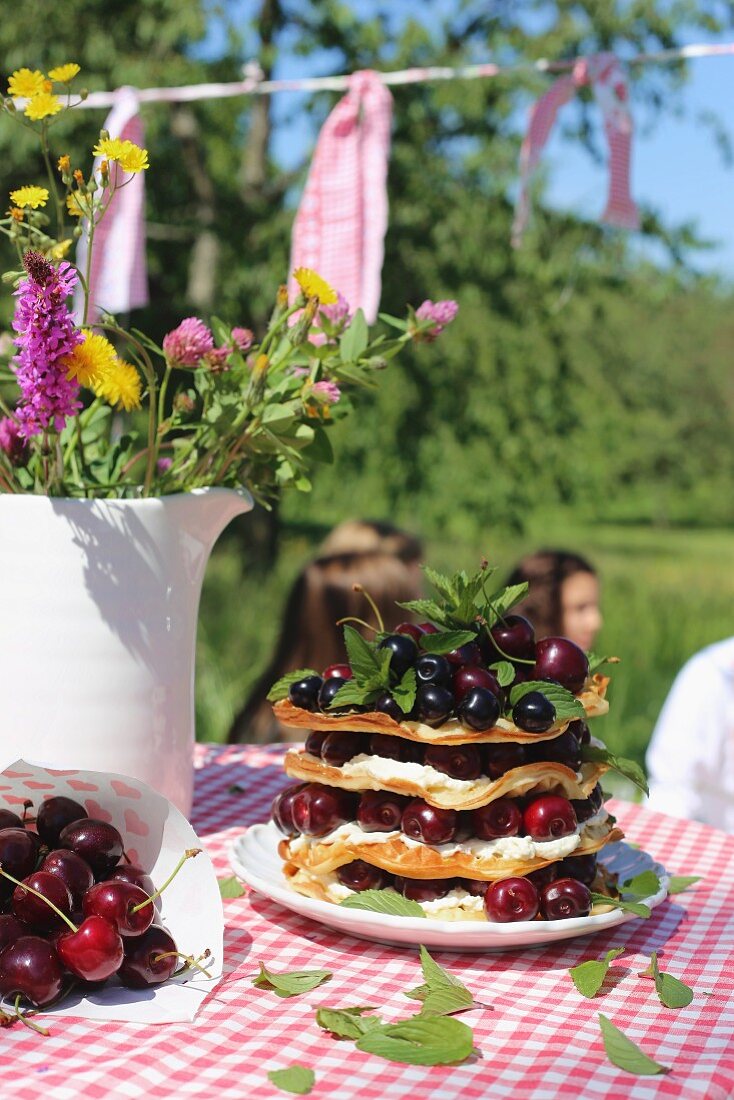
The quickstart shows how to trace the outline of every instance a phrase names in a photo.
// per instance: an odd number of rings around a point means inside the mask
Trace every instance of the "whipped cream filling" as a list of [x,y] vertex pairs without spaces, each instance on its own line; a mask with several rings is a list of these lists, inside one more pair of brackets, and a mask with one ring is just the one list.
[[438,845],[429,845],[406,836],[399,830],[380,832],[366,832],[355,822],[346,823],[319,839],[301,835],[290,842],[291,850],[295,853],[317,844],[329,845],[343,841],[361,845],[378,844],[399,836],[407,847],[423,847],[430,848],[444,858],[460,853],[472,855],[479,859],[495,858],[516,861],[529,861],[535,858],[560,859],[570,855],[581,843],[582,839],[595,840],[601,839],[608,831],[607,819],[609,815],[603,807],[568,836],[546,841],[536,841],[527,836],[506,837],[488,841],[475,839]]

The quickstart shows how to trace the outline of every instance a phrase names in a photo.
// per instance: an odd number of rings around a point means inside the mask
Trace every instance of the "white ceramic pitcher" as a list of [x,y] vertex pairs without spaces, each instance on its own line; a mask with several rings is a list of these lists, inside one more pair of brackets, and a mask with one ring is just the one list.
[[250,495],[215,486],[166,497],[135,500],[83,500],[27,495],[0,495],[0,761],[5,763],[22,757],[54,767],[111,771],[136,777],[161,792],[188,816],[193,788],[195,642],[199,600],[206,564],[216,538],[233,517],[252,508]]

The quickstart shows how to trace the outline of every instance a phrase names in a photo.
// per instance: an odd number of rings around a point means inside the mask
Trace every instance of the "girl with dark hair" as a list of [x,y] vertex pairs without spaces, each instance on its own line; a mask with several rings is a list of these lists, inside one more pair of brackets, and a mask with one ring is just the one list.
[[522,559],[511,572],[506,583],[510,585],[529,582],[529,590],[526,598],[512,610],[525,616],[533,623],[536,637],[555,636],[567,637],[586,651],[591,650],[602,623],[599,601],[599,581],[594,567],[584,558],[572,552],[556,549],[543,549]]

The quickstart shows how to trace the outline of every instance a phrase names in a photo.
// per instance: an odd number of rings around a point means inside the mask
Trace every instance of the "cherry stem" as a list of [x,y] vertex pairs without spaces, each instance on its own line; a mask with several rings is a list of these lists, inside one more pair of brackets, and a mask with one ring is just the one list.
[[78,928],[70,919],[67,915],[62,912],[52,901],[26,883],[19,880],[7,872],[0,863],[0,875],[6,878],[18,886],[41,899],[47,905],[68,925],[73,932],[77,932]]
[[144,901],[133,907],[130,912],[135,913],[147,905],[151,904],[167,887],[176,876],[186,860],[193,858],[201,853],[202,849],[187,849],[177,865],[169,876],[159,888]]
[[28,823],[27,820],[28,810],[32,808],[33,804],[32,800],[26,800],[23,805],[23,815],[22,820],[24,824]]
[[345,623],[356,623],[373,632],[377,633],[377,628],[357,617],[352,616],[348,616],[338,620],[337,619],[336,626],[342,625]]
[[[495,647],[502,657],[514,664],[518,664],[535,665],[535,659],[525,659],[511,656],[503,651],[492,635],[488,628],[487,629],[491,643]],[[503,622],[505,621],[504,616],[499,613],[498,618]],[[494,609],[490,603],[490,608]]]
[[29,1018],[27,1014],[21,1014],[19,1008],[21,996],[19,993],[16,997],[14,1005],[15,1009],[15,1017],[22,1023],[29,1028],[44,1036],[48,1037],[50,1033],[48,1030],[35,1023]]
[[374,614],[378,624],[379,631],[382,633],[386,632],[383,618],[374,600],[361,584],[356,583],[352,586],[354,591],[362,594],[369,604]]
[[160,954],[154,957],[152,961],[156,963],[165,958],[172,957],[179,957],[184,960],[184,965],[176,971],[174,976],[177,976],[193,966],[202,972],[207,978],[211,979],[212,975],[200,964],[200,960],[204,960],[210,957],[211,953],[207,948],[198,960],[189,955],[176,951],[171,951]]

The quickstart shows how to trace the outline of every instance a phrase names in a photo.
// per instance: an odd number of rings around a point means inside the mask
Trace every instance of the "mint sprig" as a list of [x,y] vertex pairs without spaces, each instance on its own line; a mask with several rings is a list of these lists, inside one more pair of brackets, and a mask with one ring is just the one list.
[[222,899],[235,899],[244,896],[245,890],[243,886],[237,877],[233,875],[228,877],[218,878],[219,891]]
[[701,880],[701,876],[690,876],[672,875],[669,879],[668,892],[671,896],[682,892],[695,883]]
[[412,710],[415,703],[417,691],[417,680],[416,673],[414,668],[407,669],[399,683],[390,689],[393,698],[405,715],[409,714]]
[[610,906],[643,918],[649,918],[651,915],[651,908],[639,900],[623,898],[613,898],[601,893],[591,891],[592,904],[602,904]]
[[315,1082],[315,1072],[309,1068],[295,1064],[289,1067],[268,1072],[267,1076],[271,1083],[276,1087],[291,1094],[306,1095],[310,1093]]
[[660,888],[660,881],[655,872],[649,869],[642,872],[630,879],[626,880],[623,884],[623,896],[631,896],[634,898],[644,898],[656,894]]
[[649,795],[649,790],[646,777],[641,767],[634,761],[614,754],[607,749],[586,744],[582,746],[582,758],[583,762],[606,763],[611,768],[628,779],[644,793]]
[[419,640],[419,647],[423,652],[438,655],[443,655],[471,642],[475,642],[477,638],[477,632],[469,630],[455,630],[422,635]]
[[460,980],[436,963],[422,944],[420,950],[421,965],[425,981],[423,985],[409,991],[404,995],[424,1002],[420,1015],[429,1016],[443,1016],[465,1011],[474,1006],[474,999],[471,993]]
[[607,974],[611,961],[623,953],[624,948],[613,948],[607,952],[603,960],[588,960],[569,969],[569,973],[577,990],[582,996],[591,999],[597,994],[601,987]]
[[487,601],[484,616],[489,627],[504,618],[514,605],[524,598],[530,588],[527,581],[500,589],[491,594]]
[[330,979],[332,975],[328,970],[307,970],[276,973],[266,968],[264,964],[260,963],[260,973],[252,978],[252,984],[257,987],[270,990],[280,997],[287,998],[309,992]]
[[382,1025],[369,1029],[356,1043],[357,1049],[403,1064],[418,1065],[449,1065],[465,1061],[474,1051],[473,1031],[466,1024],[449,1016],[425,1016],[421,1015],[395,1023]]
[[511,662],[505,660],[501,660],[489,665],[489,670],[494,672],[501,687],[507,687],[515,680],[515,669]]
[[370,889],[352,894],[339,903],[342,907],[363,909],[385,915],[415,917],[425,918],[426,914],[420,905],[416,902],[406,898],[391,889],[384,889],[380,890]]
[[563,721],[580,718],[585,719],[585,711],[581,702],[570,691],[558,684],[542,681],[527,681],[516,685],[510,691],[510,704],[512,708],[522,698],[530,692],[537,691],[543,694],[553,705],[556,713],[556,721]]
[[647,969],[639,976],[653,979],[658,997],[663,1006],[670,1009],[676,1009],[688,1006],[693,999],[693,990],[687,985],[671,975],[660,971],[657,960],[657,953],[653,952]]
[[604,1015],[599,1013],[599,1021],[606,1054],[612,1064],[634,1075],[653,1075],[669,1072],[668,1068],[661,1065],[648,1056]]
[[288,673],[275,682],[266,696],[267,700],[273,703],[280,701],[288,697],[289,689],[291,685],[308,676],[319,675],[312,669],[300,669]]

